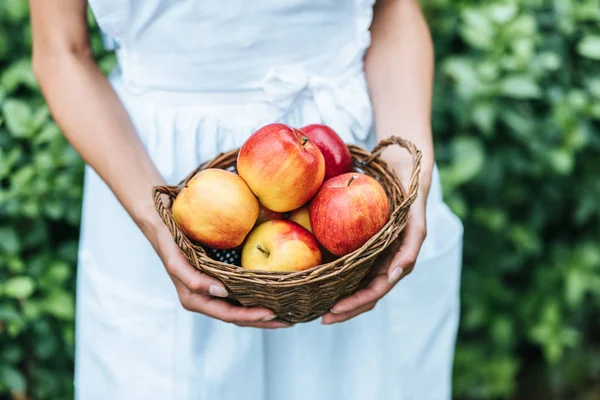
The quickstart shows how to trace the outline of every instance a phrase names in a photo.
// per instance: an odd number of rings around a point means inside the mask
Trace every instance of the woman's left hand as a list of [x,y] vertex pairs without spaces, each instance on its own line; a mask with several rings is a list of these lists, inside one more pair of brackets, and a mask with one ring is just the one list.
[[322,324],[332,324],[342,322],[373,309],[378,301],[392,289],[396,283],[411,272],[414,267],[423,242],[426,236],[426,203],[427,193],[421,192],[411,207],[409,221],[399,237],[377,258],[373,266],[372,279],[367,286],[348,297],[339,301],[322,319]]

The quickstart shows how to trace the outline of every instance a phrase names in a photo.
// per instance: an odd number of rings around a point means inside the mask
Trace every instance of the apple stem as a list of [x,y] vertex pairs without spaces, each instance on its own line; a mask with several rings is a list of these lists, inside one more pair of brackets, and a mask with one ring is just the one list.
[[306,143],[307,143],[309,139],[305,136],[302,136],[301,141],[302,139],[302,143],[301,143],[303,147]]
[[357,176],[355,175],[353,175],[348,182],[347,186],[350,186],[352,182],[356,179],[357,179]]
[[270,252],[264,249],[259,245],[257,245],[257,249],[268,257],[270,254]]

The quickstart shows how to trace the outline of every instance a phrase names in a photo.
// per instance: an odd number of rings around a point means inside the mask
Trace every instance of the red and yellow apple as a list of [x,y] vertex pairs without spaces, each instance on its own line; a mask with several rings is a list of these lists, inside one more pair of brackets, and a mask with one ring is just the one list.
[[281,220],[285,219],[285,213],[272,211],[261,205],[260,208],[259,215],[255,225],[258,225],[271,220]]
[[240,245],[254,226],[259,213],[259,202],[242,178],[231,172],[219,169],[207,169],[199,172],[185,185],[175,199],[172,209],[174,220],[186,236],[195,241],[217,249],[229,249]]
[[325,182],[310,204],[309,214],[313,233],[321,245],[336,256],[340,257],[356,250],[364,244],[385,225],[389,217],[389,202],[383,187],[372,177],[358,173],[346,173],[330,179]]
[[325,164],[323,156],[318,148],[300,130],[278,123],[264,126],[252,134],[241,147],[237,159],[237,171],[257,197],[262,205],[275,212],[288,212],[300,207],[312,198],[322,184],[325,173]]
[[320,150],[324,157],[326,169],[325,176],[325,181],[341,174],[353,171],[353,161],[349,149],[335,131],[326,125],[318,124],[311,124],[300,129]]
[[308,203],[301,207],[289,213],[288,220],[292,221],[300,225],[312,233],[312,228],[310,224],[309,209]]
[[285,220],[272,220],[259,225],[250,232],[242,249],[241,262],[242,267],[250,270],[271,271],[302,271],[321,264],[321,255],[317,241],[312,234],[298,224]]

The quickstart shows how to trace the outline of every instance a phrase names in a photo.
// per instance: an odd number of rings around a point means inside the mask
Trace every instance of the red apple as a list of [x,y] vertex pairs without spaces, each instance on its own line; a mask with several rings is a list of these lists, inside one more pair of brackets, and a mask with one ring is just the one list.
[[374,178],[358,173],[346,173],[330,179],[325,182],[310,204],[310,220],[313,232],[318,241],[330,252],[339,257],[352,252],[359,248],[385,225],[389,217],[389,204],[387,196],[383,188]]
[[271,220],[281,220],[285,219],[285,213],[272,211],[261,205],[258,218],[256,222],[256,225],[258,225]]
[[325,180],[332,178],[341,174],[353,171],[353,162],[350,152],[348,148],[334,130],[325,125],[319,124],[311,124],[300,129],[320,150],[324,157],[326,167]]
[[250,270],[271,271],[302,271],[321,264],[321,255],[317,241],[312,234],[298,224],[285,220],[273,220],[264,223],[253,229],[249,235],[242,250],[241,263],[242,267]]
[[309,206],[306,204],[301,207],[289,213],[288,220],[292,221],[300,225],[306,229],[310,232],[313,232],[310,224],[309,211]]
[[263,206],[275,212],[287,212],[298,208],[312,198],[318,190],[323,181],[325,173],[325,162],[320,151],[300,130],[292,128],[284,124],[270,124],[261,128],[251,135],[242,146],[239,152],[237,162],[237,171],[256,195]]
[[231,172],[219,169],[207,169],[197,173],[178,194],[172,206],[173,217],[182,232],[191,239],[207,246],[219,249],[226,249],[233,248],[241,244],[254,225],[259,213],[259,202],[242,178]]

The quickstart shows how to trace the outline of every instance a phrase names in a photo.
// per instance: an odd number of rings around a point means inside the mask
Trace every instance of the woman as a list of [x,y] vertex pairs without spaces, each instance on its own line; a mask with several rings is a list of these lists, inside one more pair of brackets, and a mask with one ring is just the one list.
[[[76,368],[75,382],[77,399],[384,399],[449,399],[451,368],[459,305],[458,293],[461,247],[461,224],[442,202],[434,160],[430,124],[433,60],[431,39],[417,0],[381,0],[374,9],[370,0],[158,1],[88,0],[99,24],[118,54],[118,66],[107,81],[95,64],[88,45],[85,0],[30,0],[33,29],[33,66],[44,95],[64,134],[87,163],[78,277]],[[424,153],[418,201],[412,206],[411,219],[400,241],[377,263],[377,275],[368,287],[337,304],[322,320],[290,327],[276,320],[271,310],[236,307],[221,298],[228,294],[221,284],[190,266],[154,210],[150,194],[152,186],[177,182],[199,163],[238,146],[258,127],[279,120],[295,127],[321,122],[332,126],[346,141],[368,146],[394,133],[411,139]],[[405,179],[410,166],[402,150],[386,151],[385,157]],[[419,253],[418,268],[393,291],[389,290],[412,270]]]

